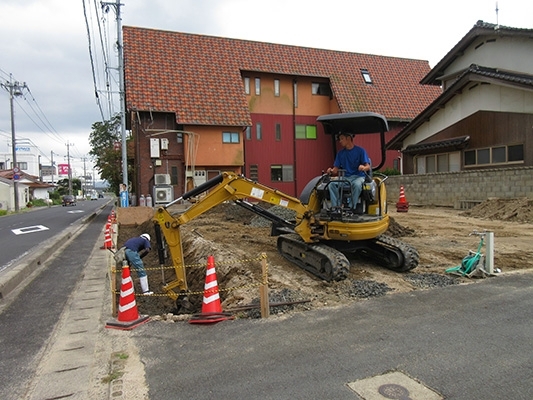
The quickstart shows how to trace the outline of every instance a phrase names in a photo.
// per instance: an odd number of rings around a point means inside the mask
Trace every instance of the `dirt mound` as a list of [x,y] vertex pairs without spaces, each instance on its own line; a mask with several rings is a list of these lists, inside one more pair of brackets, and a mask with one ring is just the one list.
[[[326,282],[319,279],[288,262],[276,250],[276,237],[270,237],[270,222],[232,203],[223,204],[190,221],[181,227],[184,257],[187,268],[187,281],[192,294],[188,296],[195,312],[201,311],[207,256],[214,255],[223,310],[246,308],[248,309],[234,312],[238,317],[254,318],[259,316],[258,301],[261,278],[261,253],[267,256],[270,301],[284,303],[271,309],[272,315],[345,304],[371,297],[415,290],[425,290],[460,283],[473,282],[468,279],[444,273],[447,268],[459,265],[470,249],[477,248],[477,237],[469,236],[472,231],[485,229],[495,232],[495,266],[505,271],[533,268],[533,252],[530,248],[533,234],[531,200],[518,199],[510,201],[494,200],[483,203],[468,211],[440,208],[411,207],[407,213],[390,212],[390,225],[386,235],[398,238],[416,248],[420,256],[420,264],[414,271],[402,274],[393,272],[366,260],[350,256],[351,269],[347,279],[340,282]],[[154,249],[143,260],[147,268],[151,288],[157,295],[149,297],[139,296],[137,300],[140,312],[154,316],[176,312],[176,304],[165,295],[163,285],[175,279],[175,272],[168,257],[161,266],[156,247],[155,233],[151,216],[154,210],[144,207],[132,207],[117,213],[119,225],[118,246],[122,245],[128,238],[146,232],[152,236]],[[270,211],[278,213],[283,218],[290,220],[294,215],[290,210],[271,207]],[[132,271],[137,293],[139,289],[136,274]],[[256,308],[247,308],[255,303]]]
[[408,236],[412,236],[416,233],[415,232],[412,228],[405,227],[400,224],[392,217],[390,217],[390,220],[388,229],[385,234],[392,237],[398,238]]
[[117,209],[116,215],[118,223],[121,225],[132,226],[137,226],[147,221],[152,219],[154,211],[151,207],[134,207],[122,208],[122,207]]
[[490,199],[485,201],[471,209],[463,213],[464,216],[467,216],[492,220],[510,221],[524,223],[533,223],[533,199],[523,198],[519,198],[517,199]]

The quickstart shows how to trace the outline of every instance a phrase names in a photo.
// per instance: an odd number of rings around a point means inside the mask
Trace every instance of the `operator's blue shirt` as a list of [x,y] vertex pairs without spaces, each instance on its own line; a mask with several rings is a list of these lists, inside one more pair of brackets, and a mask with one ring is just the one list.
[[140,237],[134,237],[129,239],[124,243],[124,247],[128,249],[136,252],[139,253],[140,251],[145,249],[150,250],[151,248],[150,242],[146,239],[139,236]]
[[344,169],[346,172],[345,176],[351,176],[356,175],[364,177],[365,175],[364,171],[359,171],[358,169],[359,165],[370,164],[370,160],[365,150],[359,146],[355,146],[351,149],[341,149],[337,154],[335,159],[334,166],[340,169]]

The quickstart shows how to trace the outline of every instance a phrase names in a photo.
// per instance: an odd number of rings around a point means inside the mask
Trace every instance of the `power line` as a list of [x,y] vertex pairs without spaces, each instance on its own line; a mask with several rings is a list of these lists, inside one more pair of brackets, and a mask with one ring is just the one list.
[[[47,124],[49,128],[52,133],[58,134],[56,130],[52,125],[40,107],[33,95],[33,94],[28,86],[28,92],[30,95],[37,108],[44,119],[44,121],[39,116],[39,118],[43,123]],[[29,104],[31,108],[31,103],[29,103]],[[36,111],[36,115],[40,115],[37,113]]]
[[91,65],[93,79],[94,89],[97,104],[99,108],[102,120],[106,120],[105,119],[101,103],[100,104],[100,99],[98,95],[98,90],[97,86],[95,68],[95,64],[93,59],[93,55],[91,41],[91,37],[89,25],[87,17],[87,12],[85,4],[85,0],[83,0],[83,10],[86,24],[88,43],[89,50],[89,54]]
[[52,135],[52,137],[47,131],[43,129],[43,127],[38,124],[26,110],[18,100],[16,100],[17,104],[20,108],[35,126],[45,134],[51,138],[52,139],[61,142],[61,140],[56,138]]

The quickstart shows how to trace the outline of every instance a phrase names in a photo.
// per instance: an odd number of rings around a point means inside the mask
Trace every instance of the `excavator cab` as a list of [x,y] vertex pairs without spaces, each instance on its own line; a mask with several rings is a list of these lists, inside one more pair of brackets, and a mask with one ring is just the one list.
[[[348,133],[353,136],[364,134],[379,135],[381,154],[381,160],[377,166],[371,163],[372,168],[367,174],[362,186],[360,195],[355,199],[353,195],[350,182],[344,175],[344,171],[340,170],[338,177],[332,177],[326,174],[311,180],[302,192],[300,199],[304,204],[309,204],[312,193],[318,198],[321,205],[319,214],[319,218],[324,221],[360,222],[372,220],[376,221],[381,220],[381,225],[387,230],[388,220],[383,218],[387,208],[385,187],[383,183],[388,178],[380,173],[375,179],[374,172],[385,164],[385,132],[389,130],[387,120],[382,115],[368,112],[351,113],[331,114],[317,117],[317,121],[323,125],[325,134],[331,136],[334,160],[336,154],[336,144],[337,136],[341,133]],[[334,183],[341,203],[341,207],[331,207],[329,189]]]

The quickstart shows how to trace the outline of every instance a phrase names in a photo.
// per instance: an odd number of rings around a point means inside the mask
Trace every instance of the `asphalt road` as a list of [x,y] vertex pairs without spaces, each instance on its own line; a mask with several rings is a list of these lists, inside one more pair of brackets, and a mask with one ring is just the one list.
[[15,264],[28,254],[37,246],[64,231],[71,225],[82,218],[86,217],[92,213],[106,202],[103,198],[97,201],[79,201],[76,206],[55,206],[48,208],[40,208],[26,212],[8,215],[0,218],[0,235],[2,238],[2,251],[0,254],[0,273]]
[[[0,399],[22,399],[28,389],[27,385],[35,374],[38,364],[69,298],[72,294],[78,280],[82,277],[85,264],[91,253],[97,240],[102,240],[101,232],[111,209],[109,204],[104,211],[91,220],[84,229],[71,239],[50,262],[44,265],[39,275],[28,283],[24,287],[8,304],[0,315],[0,388]],[[72,223],[75,230],[82,222],[78,220]],[[43,215],[32,212],[34,218]]]
[[[482,400],[497,399],[533,399],[533,298],[532,273],[493,277],[477,283],[387,296],[358,302],[346,307],[318,310],[280,318],[226,321],[211,326],[201,326],[184,323],[149,323],[136,328],[133,333],[145,370],[150,399],[164,400],[170,399],[362,399],[348,384],[369,377],[379,376],[391,371],[401,372],[446,399]],[[364,399],[428,399],[407,394],[404,384],[392,380],[384,387],[396,389],[396,394],[381,395],[376,390]]]

